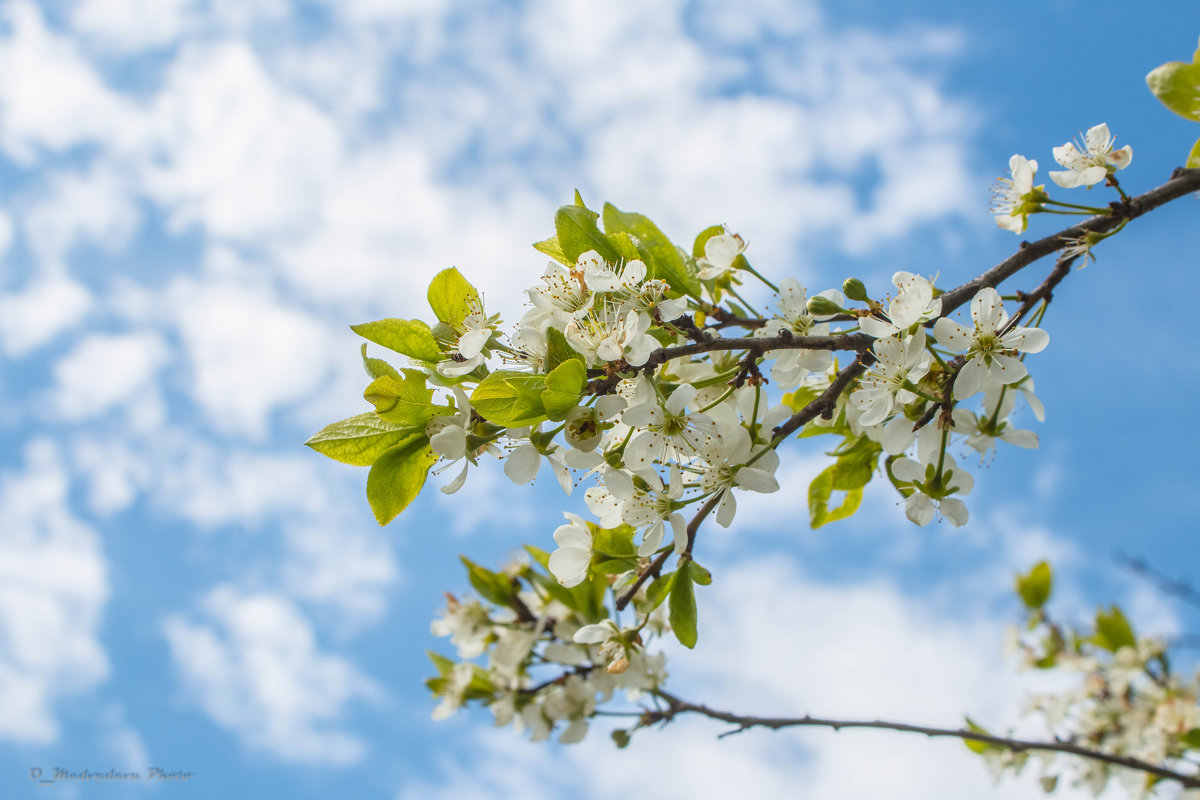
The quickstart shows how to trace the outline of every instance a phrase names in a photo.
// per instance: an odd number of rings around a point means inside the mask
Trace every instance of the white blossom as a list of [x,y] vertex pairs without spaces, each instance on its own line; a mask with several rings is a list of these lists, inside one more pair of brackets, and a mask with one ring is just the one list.
[[960,369],[954,383],[954,395],[956,399],[964,399],[985,388],[988,383],[1013,384],[1027,376],[1027,368],[1016,354],[1041,352],[1047,345],[1050,337],[1040,328],[1015,327],[1002,334],[1009,320],[998,291],[986,286],[976,294],[971,304],[971,314],[974,324],[973,330],[945,317],[938,319],[934,326],[934,336],[939,344],[953,351],[965,351],[966,361]]
[[1072,188],[1080,186],[1091,186],[1105,179],[1113,172],[1128,167],[1132,159],[1132,148],[1127,145],[1119,150],[1113,151],[1114,138],[1104,122],[1089,129],[1078,147],[1072,141],[1053,149],[1054,159],[1067,170],[1049,172],[1051,179],[1062,188]]
[[549,570],[562,585],[568,588],[576,586],[586,579],[592,555],[592,535],[587,522],[578,516],[569,512],[563,512],[569,523],[560,527],[554,531],[553,537],[558,547],[549,557]]
[[902,340],[894,336],[877,339],[871,347],[877,360],[868,373],[861,378],[859,386],[851,395],[851,401],[862,413],[858,422],[865,426],[876,425],[888,417],[897,404],[902,405],[912,402],[917,397],[906,387],[910,383],[917,383],[929,371],[930,357],[925,348],[925,333],[921,327],[914,334]]
[[705,280],[720,278],[732,270],[734,261],[746,248],[747,244],[739,235],[730,233],[727,228],[724,233],[712,236],[705,243],[705,256],[695,261],[700,268],[699,277]]
[[999,227],[1018,234],[1025,231],[1029,214],[1040,210],[1044,192],[1041,186],[1034,187],[1032,183],[1038,167],[1037,161],[1016,154],[1011,157],[1009,162],[1011,178],[998,178],[992,189],[993,197],[990,210],[996,215],[996,222]]

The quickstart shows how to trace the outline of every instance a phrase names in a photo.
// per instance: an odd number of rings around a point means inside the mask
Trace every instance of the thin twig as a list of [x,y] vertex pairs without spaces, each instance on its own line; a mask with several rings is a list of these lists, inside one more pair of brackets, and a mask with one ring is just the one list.
[[929,737],[950,737],[968,741],[976,741],[1015,752],[1032,751],[1058,752],[1103,762],[1176,781],[1186,788],[1200,788],[1200,776],[1187,774],[1135,758],[1095,750],[1064,741],[1040,741],[1009,738],[971,730],[932,727],[900,722],[877,720],[866,721],[821,718],[808,715],[801,717],[763,717],[744,715],[713,709],[705,705],[688,702],[662,690],[655,690],[654,694],[667,703],[666,709],[647,709],[642,718],[646,724],[669,720],[683,713],[694,713],[739,726],[733,733],[755,727],[763,727],[776,730],[789,727],[825,727],[836,731],[846,728],[874,729],[923,734]]
[[[670,555],[674,553],[674,548],[667,548],[642,570],[635,581],[616,601],[616,610],[620,611],[627,607],[644,583],[650,578],[659,574]],[[687,527],[687,543],[685,553],[690,554],[699,525],[711,512],[722,496],[719,491],[709,498],[689,523]]]

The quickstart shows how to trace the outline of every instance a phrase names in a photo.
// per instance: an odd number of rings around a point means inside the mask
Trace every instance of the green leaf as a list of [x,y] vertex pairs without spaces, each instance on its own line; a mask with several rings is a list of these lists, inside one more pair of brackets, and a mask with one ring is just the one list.
[[621,211],[614,206],[606,203],[603,210],[603,218],[605,229],[609,234],[626,233],[634,237],[644,245],[648,254],[647,266],[650,277],[665,280],[674,290],[698,299],[701,288],[698,278],[690,272],[678,250],[650,219],[638,213]]
[[534,249],[567,266],[573,266],[574,262],[569,261],[564,254],[558,240],[557,235],[533,244]]
[[581,360],[569,359],[552,370],[545,378],[546,389],[541,392],[540,398],[546,416],[553,421],[560,421],[566,418],[567,413],[577,406],[582,392],[587,383],[586,367]]
[[568,260],[568,265],[574,265],[582,253],[595,250],[606,262],[615,262],[619,260],[617,251],[596,224],[596,212],[577,205],[559,207],[555,215],[555,226],[558,241],[564,255]]
[[607,238],[620,259],[625,261],[642,260],[644,255],[637,240],[624,231],[617,233],[608,233]]
[[487,421],[506,427],[521,427],[533,425],[545,419],[546,413],[541,396],[546,387],[547,376],[511,371],[498,371],[490,374],[477,386],[471,396],[471,405]]
[[[982,741],[967,739],[962,740],[966,747],[975,753],[982,754],[990,750],[1000,749],[998,745]],[[988,731],[974,722],[968,716],[965,720],[967,730],[976,733],[988,735]]]
[[1179,740],[1181,744],[1190,749],[1200,749],[1200,728],[1193,728],[1180,736]]
[[481,597],[496,605],[506,607],[511,605],[513,593],[512,583],[507,575],[489,570],[471,561],[464,556],[460,556],[460,560],[467,568],[469,581]]
[[367,344],[364,343],[361,348],[361,353],[364,369],[372,379],[387,375],[397,380],[402,380],[400,373],[390,364],[384,360],[367,356]]
[[555,327],[551,327],[546,330],[547,342],[547,355],[545,367],[547,371],[552,371],[566,361],[573,359],[587,367],[583,356],[573,349],[567,341],[562,331]]
[[625,749],[629,744],[631,739],[630,732],[624,729],[614,729],[610,734],[618,749]]
[[386,525],[405,509],[419,494],[430,468],[438,459],[424,436],[417,436],[387,450],[376,459],[368,475],[367,486],[367,499],[380,526]]
[[1043,561],[1034,566],[1027,575],[1017,575],[1016,580],[1016,589],[1028,609],[1035,610],[1042,608],[1052,594],[1052,571],[1050,566],[1047,562]]
[[724,234],[724,225],[714,225],[703,230],[695,239],[692,252],[693,258],[699,259],[706,256],[705,246],[708,240],[714,236]]
[[1189,155],[1184,167],[1191,168],[1200,168],[1200,139],[1197,140],[1189,154]]
[[861,502],[863,492],[861,487],[848,490],[840,505],[830,510],[829,503],[834,488],[836,465],[832,465],[821,472],[810,485],[808,496],[811,528],[815,529],[832,522],[847,518],[854,514]]
[[433,405],[432,400],[432,390],[426,386],[427,376],[421,371],[405,369],[401,381],[386,374],[377,378],[364,390],[364,398],[375,406],[375,412],[384,420],[409,427],[422,428],[433,417],[449,411],[448,407]]
[[693,576],[690,569],[682,568],[677,571],[677,576],[671,589],[669,600],[669,622],[679,642],[690,649],[695,647],[697,640],[697,611],[694,594]]
[[590,566],[591,570],[596,573],[607,575],[618,575],[638,569],[639,565],[638,561],[634,559],[624,558],[615,558],[597,561]]
[[645,599],[636,604],[637,612],[644,614],[648,614],[660,606],[668,596],[675,582],[678,572],[670,572],[659,576],[653,580],[647,588]]
[[694,561],[688,561],[688,568],[695,583],[699,585],[706,586],[711,584],[712,580],[711,572]]
[[864,487],[870,482],[882,450],[881,445],[870,440],[866,435],[862,435],[850,445],[841,447],[836,453],[838,459],[833,469],[832,490],[850,491]]
[[378,415],[371,411],[328,425],[304,443],[320,453],[336,461],[357,466],[369,466],[386,451],[409,437],[422,435],[418,430],[381,419]]
[[352,331],[370,341],[419,361],[428,362],[438,362],[441,358],[441,351],[429,325],[419,320],[410,320],[390,318],[351,326]]
[[592,547],[595,552],[611,557],[630,558],[636,557],[637,549],[633,542],[633,538],[636,532],[630,525],[620,525],[613,528],[601,528],[597,527],[593,529],[593,540]]
[[1151,92],[1171,111],[1187,119],[1200,121],[1200,62],[1189,64],[1177,61],[1163,64],[1146,75],[1146,82]]
[[1136,647],[1136,638],[1127,619],[1116,605],[1110,607],[1110,611],[1106,612],[1102,609],[1098,610],[1096,616],[1096,631],[1091,641],[1100,647],[1115,653],[1122,647],[1127,646]]
[[452,326],[461,324],[471,310],[472,304],[478,305],[479,300],[477,290],[461,275],[457,269],[452,267],[437,274],[432,281],[428,290],[428,301],[437,318],[442,322]]

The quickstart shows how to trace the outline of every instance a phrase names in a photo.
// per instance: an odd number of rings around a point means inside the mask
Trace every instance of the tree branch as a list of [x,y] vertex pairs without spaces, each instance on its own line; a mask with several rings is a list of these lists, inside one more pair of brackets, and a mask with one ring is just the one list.
[[642,717],[645,725],[670,720],[681,714],[694,713],[739,726],[733,733],[755,727],[763,727],[776,730],[788,727],[825,727],[836,731],[846,728],[861,728],[916,733],[931,737],[948,737],[979,742],[1015,752],[1036,751],[1063,753],[1111,764],[1176,781],[1186,788],[1200,788],[1200,776],[1187,774],[1131,757],[1113,754],[1087,748],[1065,741],[1041,741],[1010,738],[962,729],[937,728],[906,723],[880,720],[844,720],[821,718],[807,715],[802,717],[761,717],[736,714],[685,701],[663,690],[655,690],[654,694],[667,703],[667,709],[648,709]]
[[[616,601],[616,610],[620,611],[626,608],[643,584],[651,577],[660,573],[662,568],[674,549],[669,547],[657,556],[638,576],[634,583]],[[687,543],[685,552],[690,554],[699,526],[702,522],[713,510],[722,496],[722,492],[715,492],[705,503],[689,523],[687,527]]]
[[1125,220],[1132,220],[1166,203],[1200,189],[1200,169],[1180,169],[1175,171],[1171,179],[1162,185],[1124,203],[1116,202],[1111,205],[1112,213],[1089,218],[1083,222],[1034,242],[1023,242],[1019,250],[1004,261],[973,279],[942,294],[942,316],[947,315],[972,298],[982,288],[995,287],[1030,264],[1067,246],[1067,240],[1076,239],[1089,232],[1103,233],[1110,230]]

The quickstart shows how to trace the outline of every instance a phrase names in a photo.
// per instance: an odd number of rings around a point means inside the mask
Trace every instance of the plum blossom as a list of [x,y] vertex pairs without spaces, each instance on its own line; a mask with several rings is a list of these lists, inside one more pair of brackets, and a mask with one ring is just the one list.
[[567,324],[564,330],[566,341],[592,365],[602,362],[614,362],[623,359],[631,366],[642,366],[659,344],[648,332],[651,322],[648,315],[631,310],[623,312],[613,303],[605,301],[598,310],[594,309],[582,316],[573,318]]
[[953,351],[965,351],[966,361],[960,369],[954,383],[954,395],[956,399],[964,399],[986,388],[992,383],[1007,384],[1016,383],[1027,375],[1027,368],[1016,354],[1041,352],[1047,345],[1050,337],[1040,328],[1015,327],[1006,331],[1009,319],[998,291],[988,286],[976,293],[971,305],[971,315],[974,322],[973,330],[947,318],[939,318],[934,325],[934,336],[939,344]]
[[480,301],[473,297],[469,302],[470,311],[460,325],[454,326],[454,332],[457,336],[448,352],[449,359],[438,363],[437,368],[438,373],[447,377],[459,377],[472,371],[485,362],[484,350],[499,321],[498,317],[487,317],[484,313]]
[[916,399],[916,395],[907,388],[908,384],[920,381],[929,370],[930,357],[925,348],[926,337],[923,329],[919,327],[916,333],[902,340],[894,336],[877,339],[871,348],[878,360],[869,372],[860,379],[860,386],[851,394],[851,401],[862,413],[858,421],[862,426],[871,426],[880,423],[890,415],[897,404],[904,405]]
[[715,424],[705,415],[698,412],[686,413],[686,407],[694,402],[697,392],[694,386],[685,383],[678,386],[662,406],[655,400],[634,406],[625,411],[621,419],[627,424],[640,430],[626,448],[625,461],[634,471],[649,467],[653,462],[666,463],[670,460],[681,460],[704,454],[719,438],[720,434]]
[[[829,327],[808,311],[805,287],[796,280],[789,278],[780,282],[778,303],[779,315],[755,332],[755,336],[773,337],[783,330],[799,336],[825,336],[829,334]],[[772,379],[782,386],[794,386],[800,383],[809,371],[822,372],[832,363],[832,354],[826,350],[789,349],[772,352],[775,361],[772,371]],[[841,293],[835,290],[827,290],[817,295],[827,298],[839,306],[846,302]]]
[[938,512],[955,527],[960,527],[968,521],[968,511],[963,501],[951,494],[968,495],[974,486],[971,475],[959,469],[951,456],[944,455],[940,473],[933,464],[925,465],[905,457],[897,459],[892,465],[892,473],[898,481],[912,484],[914,490],[906,500],[905,514],[915,525],[924,526],[931,522]]
[[933,284],[922,276],[904,271],[899,271],[893,274],[893,283],[900,291],[890,302],[885,319],[875,316],[867,316],[859,318],[859,325],[863,332],[873,337],[880,338],[905,333],[914,325],[936,318],[941,312],[941,299],[933,296]]
[[724,233],[710,237],[705,243],[705,256],[695,261],[700,268],[699,277],[706,280],[720,278],[732,270],[734,261],[746,249],[747,244],[740,235],[733,234],[726,229]]
[[580,255],[577,261],[577,269],[581,271],[588,289],[596,293],[634,290],[647,276],[647,268],[644,262],[635,259],[627,262],[619,271],[615,265],[606,263],[594,249]]
[[448,484],[440,488],[443,493],[452,494],[458,491],[465,483],[469,465],[475,462],[475,457],[486,451],[497,456],[500,451],[493,445],[487,445],[469,453],[467,438],[468,430],[471,424],[472,410],[469,400],[464,392],[457,386],[452,389],[456,399],[457,410],[453,415],[436,417],[430,420],[426,427],[426,434],[429,438],[430,448],[448,462],[441,470],[463,461],[461,472]]
[[1072,141],[1053,149],[1054,159],[1067,170],[1049,172],[1051,179],[1062,188],[1089,187],[1105,179],[1111,173],[1129,166],[1132,159],[1132,150],[1129,144],[1119,150],[1113,151],[1114,138],[1104,122],[1089,129],[1078,147]]
[[567,494],[571,493],[573,485],[569,468],[563,457],[563,447],[556,445],[552,445],[542,451],[531,442],[516,447],[506,458],[504,468],[505,475],[516,484],[528,484],[533,482],[538,472],[543,456],[550,465],[560,485]]
[[780,459],[774,450],[770,450],[752,464],[747,464],[752,454],[751,438],[748,431],[740,425],[735,428],[722,432],[720,444],[711,452],[714,458],[701,475],[701,489],[705,492],[721,491],[722,497],[716,513],[716,521],[723,527],[729,527],[736,513],[736,500],[732,491],[734,487],[761,493],[774,493],[780,488],[774,474]]
[[581,583],[586,579],[592,556],[592,534],[587,522],[577,515],[567,512],[563,512],[569,523],[561,526],[553,532],[553,539],[559,547],[550,555],[548,565],[550,571],[563,587],[571,588]]
[[669,521],[673,530],[676,553],[681,553],[686,543],[686,521],[675,509],[683,493],[683,486],[679,468],[673,465],[668,485],[664,486],[657,473],[647,470],[638,474],[648,483],[647,490],[635,489],[633,494],[622,499],[621,516],[624,523],[636,528],[644,528],[643,541],[637,551],[639,556],[652,555],[662,543],[664,532],[664,522]]
[[999,227],[1019,234],[1025,231],[1029,214],[1041,210],[1041,204],[1047,197],[1042,186],[1033,186],[1033,179],[1038,167],[1037,162],[1015,153],[1009,160],[1011,178],[998,178],[992,189],[993,195],[991,210],[996,216],[996,222]]
[[547,320],[556,327],[561,328],[571,321],[586,316],[592,308],[593,293],[579,276],[556,262],[549,262],[542,278],[543,285],[528,289],[527,294],[535,307],[521,323],[539,327]]

